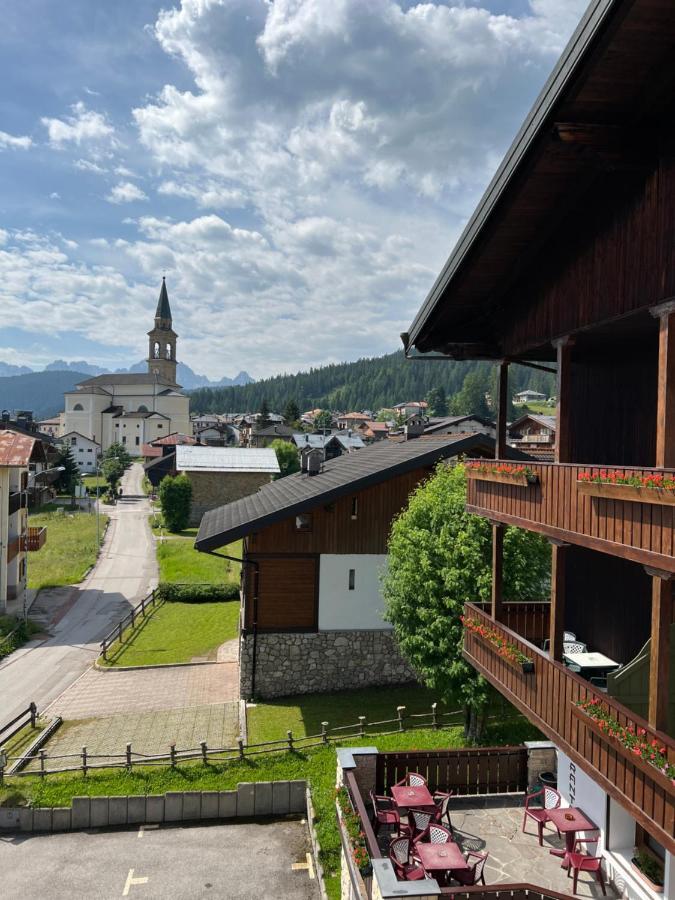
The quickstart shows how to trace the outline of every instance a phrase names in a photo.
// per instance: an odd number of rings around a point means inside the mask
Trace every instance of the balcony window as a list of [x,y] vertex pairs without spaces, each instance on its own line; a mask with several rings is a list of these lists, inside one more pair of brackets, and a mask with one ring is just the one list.
[[299,532],[310,532],[312,529],[312,518],[311,514],[299,514],[295,520],[295,530]]

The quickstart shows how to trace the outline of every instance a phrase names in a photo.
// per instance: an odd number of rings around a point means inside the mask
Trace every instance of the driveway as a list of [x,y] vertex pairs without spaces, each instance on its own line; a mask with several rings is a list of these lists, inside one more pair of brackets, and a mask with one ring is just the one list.
[[72,589],[72,595],[65,603],[62,596],[58,620],[51,630],[51,637],[45,641],[33,641],[0,663],[0,723],[10,719],[34,701],[40,711],[56,698],[92,664],[98,653],[98,643],[130,606],[138,602],[157,582],[157,568],[152,538],[148,524],[150,506],[141,489],[143,471],[140,463],[134,463],[122,478],[123,500],[115,506],[104,508],[111,520],[97,565],[83,582]]
[[126,897],[136,900],[165,900],[170,897],[185,900],[256,900],[273,897],[277,900],[318,900],[320,894],[313,870],[306,860],[311,849],[305,822],[284,819],[276,822],[267,821],[186,827],[150,826],[132,830],[27,836],[0,836],[0,862],[3,896],[27,900],[111,900]]

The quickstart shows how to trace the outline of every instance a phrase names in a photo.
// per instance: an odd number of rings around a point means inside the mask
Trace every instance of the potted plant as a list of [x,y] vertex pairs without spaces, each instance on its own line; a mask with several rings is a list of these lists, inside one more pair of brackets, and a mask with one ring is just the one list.
[[653,891],[659,893],[663,891],[664,881],[664,866],[662,862],[644,850],[635,848],[635,853],[631,861],[631,866]]
[[466,463],[465,470],[468,478],[487,481],[524,486],[535,485],[539,482],[539,477],[530,467],[521,464],[499,463],[488,463],[474,460]]
[[524,674],[532,674],[535,670],[534,661],[521,652],[517,646],[509,641],[496,629],[491,627],[477,619],[462,615],[461,619],[464,629],[482,640],[512,667],[520,670]]

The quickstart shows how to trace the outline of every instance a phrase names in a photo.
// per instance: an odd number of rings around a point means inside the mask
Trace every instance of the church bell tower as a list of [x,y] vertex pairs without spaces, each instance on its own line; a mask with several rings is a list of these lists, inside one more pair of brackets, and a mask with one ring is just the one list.
[[159,298],[155,315],[155,326],[148,334],[149,339],[148,372],[163,378],[176,385],[176,345],[177,335],[172,328],[172,318],[165,280],[163,276]]

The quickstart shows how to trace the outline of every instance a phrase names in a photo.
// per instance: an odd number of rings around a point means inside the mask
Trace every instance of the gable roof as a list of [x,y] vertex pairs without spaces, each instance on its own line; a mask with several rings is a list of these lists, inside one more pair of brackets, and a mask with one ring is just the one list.
[[152,446],[159,447],[169,445],[195,445],[199,442],[192,436],[177,432],[173,432],[165,436],[156,439],[151,442]]
[[[148,373],[119,373],[117,374],[108,374],[98,375],[78,383],[76,388],[97,388],[104,384],[112,385],[157,384],[172,388],[178,387],[175,383],[170,380],[154,374]],[[78,393],[76,391],[67,393]]]
[[26,467],[31,460],[45,460],[45,451],[41,440],[10,429],[2,429],[0,433],[0,466],[7,467]]
[[177,445],[176,450],[176,467],[179,471],[236,473],[257,472],[276,474],[280,471],[275,451],[271,449],[220,447],[197,445],[193,446]]
[[475,421],[486,427],[495,427],[495,422],[480,416],[472,414],[467,415],[451,416],[430,419],[425,428],[425,434],[431,434],[443,431],[444,428],[452,427],[467,421]]
[[[320,505],[332,502],[340,497],[386,481],[415,469],[433,465],[440,460],[480,450],[494,451],[494,440],[485,434],[450,435],[426,441],[410,440],[399,443],[384,441],[325,462],[320,474],[297,473],[267,484],[254,494],[207,512],[202,519],[195,546],[198,550],[208,552],[246,535]],[[509,454],[518,453],[509,448]]]
[[329,434],[293,434],[293,443],[301,450],[307,447],[322,449],[334,443],[339,443],[344,449],[349,450],[361,449],[365,447],[364,442],[360,434],[347,435],[345,431]]
[[91,438],[75,430],[71,430],[56,438],[54,442],[59,443],[65,439],[73,435],[79,437],[88,442],[96,446],[100,446],[100,444]]
[[527,420],[531,420],[541,425],[554,431],[556,430],[556,417],[554,416],[533,414],[526,414],[511,422],[508,429],[517,431],[519,426]]
[[290,437],[299,433],[298,430],[284,424],[274,424],[265,428],[253,431],[253,437],[272,437],[276,436]]
[[[599,155],[605,150],[603,162],[610,166],[613,153],[631,154],[631,135],[645,141],[650,128],[640,129],[656,116],[664,116],[672,99],[674,3],[649,0],[592,0],[491,181],[406,334],[401,335],[407,354],[414,348],[421,353],[436,351],[455,358],[502,358],[500,318],[508,314],[505,295],[514,277],[529,265],[537,265],[542,239],[556,222],[562,207],[585,202],[589,184],[603,168],[592,145],[583,152],[580,144],[566,138],[576,123],[590,135],[595,127]],[[627,138],[615,135],[615,131],[628,130]]]

